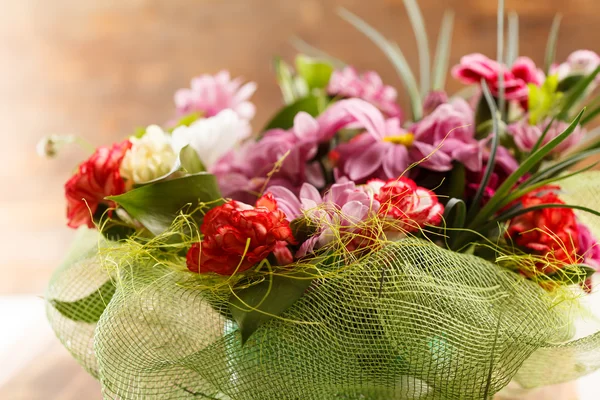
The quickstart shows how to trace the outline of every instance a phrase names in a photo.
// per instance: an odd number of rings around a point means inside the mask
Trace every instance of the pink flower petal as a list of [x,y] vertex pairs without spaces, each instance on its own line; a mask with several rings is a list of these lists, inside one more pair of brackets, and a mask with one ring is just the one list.
[[408,151],[406,147],[402,145],[392,145],[387,152],[384,157],[382,165],[384,171],[388,179],[391,179],[399,177],[404,173],[410,164]]
[[367,177],[376,171],[380,166],[388,148],[394,144],[383,142],[375,142],[363,152],[359,154],[353,159],[348,161],[346,168],[346,172],[351,180],[357,181]]

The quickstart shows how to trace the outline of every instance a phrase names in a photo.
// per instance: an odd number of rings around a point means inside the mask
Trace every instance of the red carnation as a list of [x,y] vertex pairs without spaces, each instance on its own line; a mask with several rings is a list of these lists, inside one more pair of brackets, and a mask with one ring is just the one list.
[[[564,265],[577,263],[577,251],[579,247],[579,237],[576,217],[572,209],[566,208],[545,208],[539,210],[531,211],[513,218],[510,222],[506,235],[514,243],[522,248],[530,250],[533,254],[548,257],[548,263],[539,263],[538,268],[543,274],[551,274]],[[566,204],[555,194],[556,186],[546,186],[522,196],[517,202],[524,208],[545,204]]]
[[291,258],[291,253],[286,249],[288,244],[295,244],[289,222],[283,212],[278,209],[276,202],[271,194],[267,194],[258,200],[255,207],[233,200],[212,209],[205,215],[201,230],[204,236],[202,242],[193,244],[187,254],[187,268],[193,272],[212,272],[222,275],[231,275],[236,272],[242,272],[257,264],[273,253],[280,262],[287,263]]
[[100,204],[105,204],[112,208],[114,204],[103,199],[108,196],[122,194],[125,190],[125,183],[119,171],[121,162],[131,145],[131,141],[127,140],[123,142],[115,144],[111,147],[99,147],[88,160],[80,164],[76,174],[69,179],[65,185],[65,193],[67,200],[67,212],[68,226],[74,228],[85,225],[91,228],[95,226],[92,217],[96,212]]
[[379,215],[391,219],[395,220],[395,227],[406,232],[413,232],[426,225],[437,225],[440,223],[444,208],[435,194],[431,191],[422,187],[417,186],[415,182],[408,178],[402,177],[397,179],[393,179],[386,182],[375,180],[368,182],[369,186],[376,188],[382,184],[374,198],[380,202]]

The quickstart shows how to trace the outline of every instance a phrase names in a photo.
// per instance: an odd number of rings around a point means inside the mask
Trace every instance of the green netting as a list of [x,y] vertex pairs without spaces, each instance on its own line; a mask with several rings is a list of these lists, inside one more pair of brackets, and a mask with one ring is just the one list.
[[[316,279],[306,293],[279,319],[274,319],[258,329],[242,347],[236,324],[226,316],[227,302],[206,291],[188,288],[189,272],[178,272],[154,262],[121,269],[110,278],[97,260],[96,234],[82,230],[83,240],[93,244],[57,271],[48,290],[48,316],[58,336],[84,368],[101,380],[105,399],[180,399],[197,398],[220,399],[487,399],[514,379],[527,388],[573,379],[600,367],[600,335],[594,335],[570,342],[577,298],[545,292],[538,285],[481,258],[447,251],[427,242],[414,239],[398,241],[325,279]],[[97,288],[116,288],[115,294],[97,323],[92,322],[97,313],[85,299],[98,295]],[[584,195],[579,200],[596,201]],[[585,189],[596,190],[591,183]]]

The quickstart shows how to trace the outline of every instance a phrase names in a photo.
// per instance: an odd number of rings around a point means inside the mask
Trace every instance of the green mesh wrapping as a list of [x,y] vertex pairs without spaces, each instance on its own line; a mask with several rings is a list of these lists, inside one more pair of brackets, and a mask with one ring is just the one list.
[[[120,269],[117,275],[109,277],[96,258],[97,233],[81,231],[81,240],[88,245],[55,273],[46,298],[68,303],[70,318],[57,309],[57,302],[48,301],[48,316],[56,334],[83,367],[101,381],[105,399],[341,399],[487,399],[514,379],[526,388],[574,379],[600,367],[600,334],[573,341],[571,304],[577,300],[549,294],[532,282],[477,257],[450,252],[425,241],[407,239],[391,244],[328,279],[315,280],[309,290],[279,318],[259,328],[242,347],[236,325],[226,316],[227,301],[184,285],[190,274],[152,264]],[[96,324],[90,321],[98,313],[82,300],[92,295],[111,278],[117,291]],[[599,187],[590,183],[585,190],[595,191]],[[579,195],[579,200],[596,200]]]

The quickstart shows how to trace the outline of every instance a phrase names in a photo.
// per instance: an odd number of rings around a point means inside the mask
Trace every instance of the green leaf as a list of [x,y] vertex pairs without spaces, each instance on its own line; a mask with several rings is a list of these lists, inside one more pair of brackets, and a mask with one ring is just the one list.
[[562,16],[558,13],[554,18],[551,27],[547,42],[545,54],[544,71],[545,74],[548,75],[552,64],[554,60],[556,52],[556,47],[560,24]]
[[573,88],[580,80],[584,78],[584,75],[572,75],[566,77],[559,82],[557,86],[557,90],[561,92],[566,92]]
[[295,61],[298,74],[306,81],[310,89],[321,89],[327,86],[334,69],[332,65],[329,63],[308,57],[304,55],[297,56]]
[[290,307],[304,294],[306,290],[311,284],[312,280],[307,273],[292,275],[272,275],[262,282],[234,292],[230,298],[230,311],[239,328],[241,335],[242,344],[244,344],[253,333],[262,325],[274,318],[278,317]]
[[438,38],[434,62],[433,83],[432,90],[444,90],[449,61],[450,49],[452,38],[454,18],[454,12],[450,11],[446,11],[444,14]]
[[110,279],[99,288],[88,296],[78,300],[70,302],[66,302],[57,300],[49,300],[50,304],[65,317],[73,321],[89,323],[96,323],[99,319],[116,291],[116,287]]
[[343,8],[338,11],[340,16],[351,24],[371,40],[388,58],[398,73],[409,95],[414,120],[417,121],[421,119],[422,115],[422,100],[417,83],[410,67],[404,55],[398,46],[390,42],[374,28],[368,24],[363,20],[354,14]]
[[322,110],[322,105],[323,99],[319,97],[311,95],[300,99],[282,109],[267,125],[264,129],[264,131],[277,128],[282,129],[289,129],[293,127],[295,116],[300,112],[306,112],[314,117],[318,116]]
[[185,145],[181,150],[179,156],[180,161],[183,168],[190,174],[194,174],[206,171],[205,167],[201,161],[195,149],[189,145]]
[[[170,180],[157,182],[134,189],[121,195],[107,197],[107,199],[114,201],[126,210],[130,216],[142,223],[147,229],[155,235],[159,235],[169,228],[180,211],[192,212],[200,203],[211,203],[215,206],[222,197],[216,180],[213,175],[205,173],[198,174]],[[203,216],[195,214],[195,219],[200,224]]]
[[421,96],[425,96],[430,91],[430,59],[428,37],[425,29],[425,25],[421,11],[416,0],[404,0],[404,4],[410,20],[417,44],[420,69],[420,82]]

